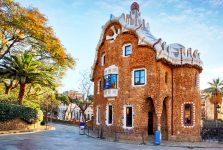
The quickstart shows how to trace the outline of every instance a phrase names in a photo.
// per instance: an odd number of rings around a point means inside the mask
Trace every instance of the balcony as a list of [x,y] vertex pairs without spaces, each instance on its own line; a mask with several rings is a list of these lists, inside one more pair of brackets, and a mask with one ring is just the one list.
[[104,97],[107,98],[117,97],[118,95],[118,89],[105,89],[104,92]]

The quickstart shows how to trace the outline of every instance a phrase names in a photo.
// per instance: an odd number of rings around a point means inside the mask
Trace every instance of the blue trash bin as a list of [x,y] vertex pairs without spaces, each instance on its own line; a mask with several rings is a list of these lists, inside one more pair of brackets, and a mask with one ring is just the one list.
[[79,130],[79,134],[82,135],[84,134],[85,123],[84,122],[80,122]]
[[154,144],[156,145],[160,145],[160,131],[157,130],[155,133],[154,138]]

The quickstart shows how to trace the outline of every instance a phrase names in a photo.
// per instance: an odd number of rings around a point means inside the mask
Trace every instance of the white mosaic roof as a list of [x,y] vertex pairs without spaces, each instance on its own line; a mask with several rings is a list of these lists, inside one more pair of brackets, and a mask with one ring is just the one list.
[[120,23],[121,27],[121,29],[117,29],[116,30],[114,26],[110,27],[113,32],[113,36],[106,36],[106,40],[114,41],[118,36],[120,34],[124,32],[130,31],[135,31],[135,32],[138,37],[138,45],[148,45],[152,47],[153,47],[156,52],[156,59],[158,60],[163,59],[170,63],[174,65],[183,65],[187,64],[197,66],[202,69],[203,62],[201,61],[200,57],[200,53],[196,50],[192,50],[191,48],[187,48],[187,49],[182,45],[177,43],[169,44],[167,45],[165,41],[152,35],[148,23],[146,24],[145,20],[141,19],[141,15],[139,11],[139,6],[133,6],[133,4],[132,3],[130,14],[124,14],[124,12],[121,16],[117,17],[113,15],[110,16],[110,20],[108,20],[106,24],[103,27],[103,31],[102,31],[100,39],[96,49],[96,55],[94,64],[92,67],[92,72],[94,69],[96,64],[98,52],[98,50],[103,41],[103,37],[106,29],[111,23],[112,22],[116,22]]

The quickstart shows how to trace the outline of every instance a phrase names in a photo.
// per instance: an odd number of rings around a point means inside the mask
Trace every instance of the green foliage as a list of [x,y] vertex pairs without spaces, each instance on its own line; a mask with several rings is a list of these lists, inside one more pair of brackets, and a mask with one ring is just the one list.
[[222,93],[223,89],[223,80],[222,80],[219,78],[215,79],[214,79],[210,82],[208,82],[209,86],[209,88],[205,89],[204,92],[207,93],[212,94],[217,91],[221,91]]
[[40,105],[36,102],[29,100],[24,100],[23,106],[30,107],[34,109],[40,109]]
[[72,102],[72,99],[69,99],[68,96],[67,96],[63,94],[58,94],[57,92],[56,97],[56,99],[60,101],[62,103],[68,105]]
[[8,95],[1,95],[0,93],[0,103],[5,103],[14,104],[18,104],[17,97],[16,96],[12,94]]
[[62,45],[60,41],[55,35],[53,30],[49,25],[48,27],[47,18],[36,8],[31,7],[27,8],[22,6],[18,3],[8,0],[0,0],[0,56],[0,60],[7,54],[11,52],[19,52],[27,50],[34,52],[42,59],[47,59],[52,58],[58,65],[65,67],[73,67],[74,63],[74,59],[68,54],[67,55],[65,49]]
[[55,83],[56,79],[55,75],[51,74],[54,72],[52,67],[51,66],[47,66],[43,63],[41,61],[35,60],[34,56],[32,53],[28,52],[24,52],[24,53],[13,55],[10,57],[5,57],[3,58],[3,62],[0,66],[0,73],[3,78],[17,80],[20,86],[20,91],[18,99],[22,104],[23,97],[25,93],[25,88],[27,84],[34,84],[32,85],[38,84],[42,86],[46,86],[51,88],[54,89],[56,85]]
[[39,109],[35,109],[37,110],[37,117],[39,122],[42,122],[43,120],[43,111]]
[[14,119],[19,118],[27,122],[28,123],[34,123],[42,120],[42,113],[40,111],[42,110],[35,109],[28,107],[17,105],[5,103],[0,103],[0,121],[8,121]]

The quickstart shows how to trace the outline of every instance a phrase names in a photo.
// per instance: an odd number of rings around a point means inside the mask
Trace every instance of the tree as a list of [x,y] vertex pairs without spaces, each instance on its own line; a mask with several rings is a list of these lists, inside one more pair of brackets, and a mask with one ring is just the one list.
[[63,104],[68,106],[65,111],[63,115],[63,120],[66,120],[66,114],[68,110],[69,105],[72,103],[68,97],[69,96],[67,96],[63,94],[58,94],[57,92],[56,96],[56,100],[57,98],[62,104],[63,102]]
[[4,83],[5,89],[5,94],[8,95],[9,95],[10,91],[10,90],[14,89],[18,86],[18,82],[14,80],[7,79],[3,79],[5,80],[2,80],[3,85]]
[[33,54],[31,53],[26,52],[24,53],[19,55],[13,55],[10,57],[5,57],[3,58],[3,62],[0,66],[0,73],[3,77],[15,80],[17,80],[20,88],[19,89],[18,102],[21,106],[22,105],[23,99],[25,92],[27,83],[28,84],[37,84],[50,87],[54,89],[56,86],[55,81],[55,77],[53,74],[53,67],[44,65],[43,63],[39,61],[34,59],[35,58]]
[[74,64],[73,58],[68,54],[66,54],[65,50],[60,41],[55,35],[52,28],[47,25],[47,18],[42,14],[41,14],[37,8],[30,7],[28,8],[23,7],[18,3],[16,3],[11,0],[0,0],[0,56],[0,60],[8,54],[11,54],[15,52],[29,51],[33,53],[40,59],[53,59],[60,66],[67,67],[67,66],[72,68]]
[[211,99],[210,100],[214,105],[214,120],[218,119],[217,118],[217,108],[218,104],[222,102],[222,98],[223,84],[223,80],[220,80],[220,78],[216,78],[218,79],[213,79],[212,82],[208,82],[208,83],[210,87],[204,90],[204,91],[207,95],[207,98]]
[[82,72],[82,77],[80,85],[80,89],[81,89],[82,96],[81,96],[74,98],[69,97],[70,101],[71,101],[77,105],[80,109],[83,121],[86,122],[86,118],[85,113],[86,109],[92,104],[93,100],[93,95],[91,94],[91,90],[92,84],[90,80],[90,74],[88,72],[84,72],[83,74]]

